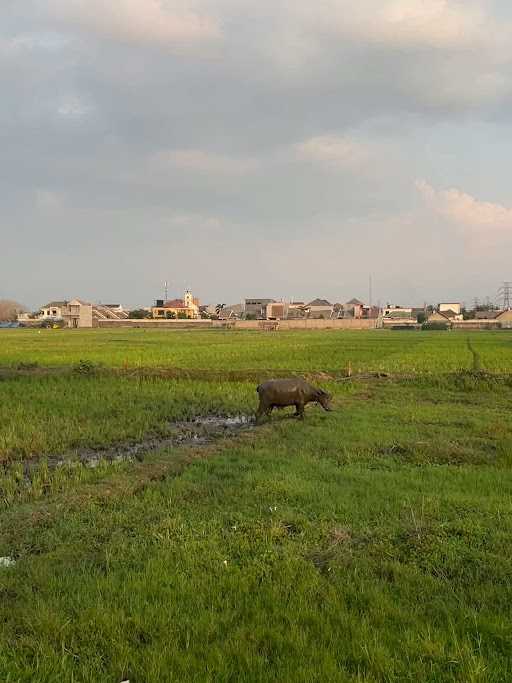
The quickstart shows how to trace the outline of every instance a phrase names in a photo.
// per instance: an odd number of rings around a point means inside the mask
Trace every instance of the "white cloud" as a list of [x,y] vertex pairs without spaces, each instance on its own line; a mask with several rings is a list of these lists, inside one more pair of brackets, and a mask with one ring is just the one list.
[[500,233],[512,233],[512,209],[502,205],[478,200],[469,194],[458,189],[437,190],[424,180],[418,180],[415,185],[428,206],[438,214],[467,230],[474,233],[484,235]]
[[437,48],[450,48],[466,46],[483,38],[486,25],[486,17],[482,8],[470,2],[463,3],[452,0],[385,0],[376,7],[374,2],[363,2],[359,4],[359,9],[347,23],[348,32],[371,41],[382,42],[398,46],[427,46]]
[[49,0],[49,9],[55,18],[95,33],[118,40],[135,43],[165,46],[185,45],[216,39],[220,36],[220,27],[213,18],[191,10],[180,9],[184,4],[175,1],[170,3],[159,0]]
[[363,166],[369,161],[372,155],[370,148],[366,145],[356,141],[348,137],[326,136],[316,136],[294,146],[297,159],[303,161],[322,164],[328,166],[343,168],[351,168]]
[[173,168],[189,172],[217,175],[244,175],[252,172],[258,169],[259,165],[259,160],[252,158],[237,158],[223,155],[215,154],[199,149],[180,149],[161,152],[151,158],[150,163],[154,166],[163,170]]
[[351,0],[325,0],[321,3],[312,3],[308,1],[289,0],[287,10],[291,17],[303,28],[326,34],[335,34],[344,38],[369,43],[386,44],[398,47],[425,47],[444,48],[465,47],[488,37],[489,28],[496,28],[485,8],[484,0],[388,0],[360,0],[356,3]]

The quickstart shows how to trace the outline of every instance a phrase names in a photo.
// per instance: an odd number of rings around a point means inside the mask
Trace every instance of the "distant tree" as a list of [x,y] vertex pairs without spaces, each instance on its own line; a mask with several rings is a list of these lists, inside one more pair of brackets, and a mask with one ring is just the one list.
[[245,319],[248,320],[256,320],[257,318],[256,314],[254,313],[248,313],[245,315]]
[[168,319],[176,319],[176,313],[173,311],[167,311],[165,317]]
[[183,311],[179,311],[177,316],[179,320],[180,319],[188,319],[188,317],[187,313]]
[[217,304],[215,308],[216,313],[219,318],[221,314],[224,308],[225,308],[225,304]]
[[498,306],[489,302],[487,303],[476,306],[475,311],[480,311],[478,312],[484,311],[488,311],[499,310]]
[[132,319],[144,319],[151,318],[151,312],[148,311],[144,309],[135,309],[130,311],[129,314],[129,318]]
[[17,317],[19,313],[26,312],[27,309],[21,304],[15,301],[11,300],[4,299],[0,299],[0,320],[5,321],[16,321]]
[[417,322],[421,324],[425,323],[427,319],[427,315],[426,313],[422,311],[423,312],[419,312],[417,316]]

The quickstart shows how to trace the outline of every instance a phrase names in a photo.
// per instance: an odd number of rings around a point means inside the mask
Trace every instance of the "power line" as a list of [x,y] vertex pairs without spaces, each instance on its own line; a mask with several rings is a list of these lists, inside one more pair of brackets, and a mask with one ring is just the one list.
[[510,310],[512,301],[512,282],[508,281],[505,281],[498,291],[498,297],[500,301],[501,299],[503,310]]

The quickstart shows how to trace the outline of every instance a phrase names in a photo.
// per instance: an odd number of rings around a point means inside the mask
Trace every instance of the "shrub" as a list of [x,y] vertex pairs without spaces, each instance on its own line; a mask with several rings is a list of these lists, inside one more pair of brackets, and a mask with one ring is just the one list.
[[151,312],[147,311],[144,309],[135,309],[129,312],[129,318],[132,319],[144,319],[151,318]]
[[94,375],[99,368],[99,365],[89,360],[81,360],[73,366],[73,373],[81,375]]
[[422,325],[422,330],[435,331],[433,330],[441,331],[445,331],[451,328],[448,322],[445,323],[440,321],[438,322],[431,322],[429,323],[427,322]]

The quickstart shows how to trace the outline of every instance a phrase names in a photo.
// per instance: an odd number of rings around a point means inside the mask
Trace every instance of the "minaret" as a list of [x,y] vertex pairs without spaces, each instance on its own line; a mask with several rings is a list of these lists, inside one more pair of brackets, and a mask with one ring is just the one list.
[[193,297],[190,291],[190,290],[187,289],[185,293],[184,299],[184,303],[186,307],[190,309],[193,308]]

